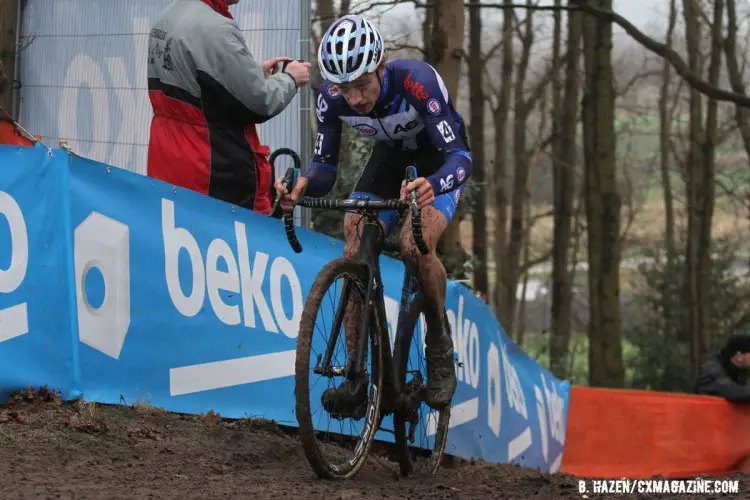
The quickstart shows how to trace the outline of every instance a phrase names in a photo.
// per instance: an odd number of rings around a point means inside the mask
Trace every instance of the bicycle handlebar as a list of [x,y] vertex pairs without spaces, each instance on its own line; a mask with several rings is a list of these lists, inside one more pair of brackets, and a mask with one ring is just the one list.
[[[427,255],[430,251],[423,238],[421,219],[421,211],[418,206],[416,192],[412,191],[410,202],[395,199],[383,200],[355,199],[336,199],[301,197],[297,200],[296,205],[312,208],[333,210],[375,212],[390,210],[404,211],[410,208],[412,217],[412,230],[415,244],[422,255]],[[273,167],[276,158],[282,154],[291,156],[295,166],[288,168],[281,183],[288,190],[297,183],[300,162],[299,156],[292,150],[288,148],[282,148],[277,150],[270,156],[269,161]],[[287,239],[295,253],[301,253],[302,247],[296,235],[293,217],[290,212],[284,212],[283,217]],[[406,179],[407,183],[416,179],[417,171],[415,167],[410,165],[406,169]],[[273,206],[272,213],[275,211],[282,196],[279,192]]]

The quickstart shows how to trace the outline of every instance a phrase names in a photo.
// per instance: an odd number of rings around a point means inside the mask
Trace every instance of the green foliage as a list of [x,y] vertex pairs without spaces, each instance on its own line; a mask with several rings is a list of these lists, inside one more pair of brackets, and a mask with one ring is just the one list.
[[[586,332],[572,332],[569,345],[567,374],[566,378],[571,384],[584,386],[588,385],[588,338]],[[549,332],[525,332],[522,348],[527,354],[548,370],[550,370],[549,355]],[[639,353],[637,348],[629,341],[625,339],[622,344],[624,363],[626,367],[626,375],[628,380],[632,380],[635,372],[634,365]]]
[[[691,369],[690,337],[685,331],[689,310],[684,298],[685,260],[683,250],[668,262],[664,250],[653,249],[646,252],[647,261],[639,266],[638,275],[641,282],[641,287],[636,287],[633,298],[638,320],[626,324],[625,336],[637,348],[637,354],[631,360],[631,387],[666,391],[691,392],[694,374]],[[714,240],[711,276],[712,318],[711,329],[711,349],[717,351],[730,331],[750,327],[750,287],[746,281],[747,271],[740,273],[734,267],[736,255],[733,244],[726,240]]]

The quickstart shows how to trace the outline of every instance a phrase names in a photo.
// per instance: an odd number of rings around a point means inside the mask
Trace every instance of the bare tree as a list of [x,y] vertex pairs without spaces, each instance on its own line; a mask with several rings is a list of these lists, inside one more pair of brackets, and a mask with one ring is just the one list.
[[[688,327],[692,340],[692,359],[695,367],[702,357],[707,354],[710,346],[712,305],[711,296],[711,227],[715,201],[715,148],[717,141],[717,101],[709,98],[706,108],[706,122],[702,124],[702,96],[694,89],[690,95],[690,145],[687,162],[686,181],[688,221],[688,232],[686,254],[686,273],[688,317]],[[699,46],[701,38],[700,5],[694,0],[683,0],[686,38],[690,68],[692,72],[701,73],[700,51]],[[711,48],[708,72],[708,85],[717,86],[720,72],[723,45],[723,14],[724,0],[715,0],[711,33]]]
[[[470,124],[470,139],[473,162],[473,170],[472,177],[477,189],[474,210],[472,217],[473,229],[473,241],[472,245],[474,262],[474,289],[486,295],[488,291],[487,258],[487,228],[486,201],[484,141],[485,98],[483,74],[484,64],[481,47],[482,31],[481,10],[474,8],[469,11],[470,25],[468,66],[469,70],[470,102],[471,117]],[[471,4],[478,4],[480,0],[471,0]]]
[[[620,195],[617,187],[615,157],[614,111],[615,93],[611,60],[612,56],[612,23],[599,19],[583,22],[583,49],[585,65],[585,83],[583,101],[583,127],[585,170],[586,209],[588,230],[589,338],[589,384],[595,386],[620,387],[624,385],[625,377],[620,333],[621,327],[620,282]],[[588,0],[587,3],[603,9],[611,10],[613,0]]]
[[[566,377],[567,357],[571,330],[572,294],[572,277],[569,268],[571,256],[569,251],[571,239],[575,179],[577,132],[576,124],[578,119],[579,71],[581,36],[581,14],[572,12],[568,15],[567,53],[565,57],[565,76],[564,89],[561,89],[559,83],[555,84],[553,103],[554,134],[553,151],[554,227],[552,293],[552,334],[550,338],[550,368],[559,377]],[[554,54],[556,82],[560,82],[560,43],[561,19],[558,11],[555,16],[555,29]],[[573,252],[572,256],[574,263],[577,252]],[[560,4],[562,0],[556,0],[556,5]]]
[[[507,227],[509,202],[507,192],[507,163],[508,149],[506,128],[508,123],[511,99],[512,78],[514,71],[513,40],[513,17],[511,11],[506,10],[503,17],[502,36],[502,58],[501,81],[497,105],[494,110],[495,142],[495,165],[494,178],[495,204],[494,257],[496,274],[495,295],[494,293],[496,314],[501,324],[506,325],[513,312],[505,307],[508,302],[508,290],[505,284],[506,280],[503,263],[507,256]],[[507,5],[511,5],[512,0],[503,0]]]
[[[670,169],[671,115],[669,108],[669,91],[671,83],[671,67],[668,61],[664,59],[662,69],[662,81],[659,102],[660,130],[660,158],[661,176],[665,208],[665,234],[667,254],[667,258],[671,260],[676,253],[674,204],[670,177],[669,173]],[[673,34],[675,28],[677,13],[676,0],[670,0],[668,27],[666,37],[666,47],[671,49]]]
[[[504,266],[503,279],[506,290],[504,310],[510,311],[503,327],[510,332],[514,331],[514,312],[516,307],[516,292],[519,282],[521,262],[521,254],[524,243],[524,219],[525,207],[528,202],[528,192],[526,188],[529,174],[529,153],[526,149],[527,126],[529,115],[547,84],[547,80],[543,78],[532,91],[527,100],[525,93],[528,69],[534,38],[532,11],[528,11],[521,32],[521,51],[515,74],[514,93],[513,152],[515,163],[514,181],[511,197],[511,213],[509,239],[507,244],[508,254],[502,262]],[[531,5],[533,1],[527,0],[527,5]]]
[[[426,59],[436,70],[440,74],[455,105],[457,101],[463,51],[465,12],[463,0],[435,0],[429,8],[427,17],[431,21],[430,26],[425,27],[425,32],[429,32],[429,37],[425,39]],[[461,246],[459,229],[460,217],[454,217],[445,232],[440,243],[440,250],[443,262],[449,274],[461,274],[463,270],[463,265],[468,256]]]
[[[735,0],[726,0],[727,14],[727,35],[724,45],[727,69],[731,86],[733,91],[739,94],[745,94],[745,89],[743,78],[743,73],[740,68],[741,64],[737,54],[737,34],[738,24]],[[735,105],[735,113],[736,119],[747,155],[750,157],[750,119],[748,113],[750,113],[747,108],[739,105]],[[744,67],[745,62],[743,59],[742,63]]]

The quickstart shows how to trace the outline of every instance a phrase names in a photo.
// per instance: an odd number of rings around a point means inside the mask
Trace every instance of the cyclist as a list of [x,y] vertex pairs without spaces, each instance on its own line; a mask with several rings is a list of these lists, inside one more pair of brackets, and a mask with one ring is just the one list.
[[[443,314],[446,291],[446,272],[435,252],[438,241],[454,215],[460,197],[471,174],[472,164],[462,118],[454,108],[442,78],[429,64],[416,60],[386,61],[385,44],[378,30],[366,19],[352,15],[335,20],[324,35],[318,51],[318,64],[324,80],[318,90],[316,109],[318,129],[312,164],[289,194],[278,179],[274,185],[283,195],[281,207],[290,211],[299,196],[321,197],[328,193],[335,183],[342,125],[346,124],[377,141],[369,159],[354,187],[351,198],[387,199],[394,198],[406,199],[407,194],[415,190],[422,213],[423,236],[431,252],[424,256],[415,248],[410,217],[405,221],[400,240],[404,263],[416,272],[425,298],[427,378],[426,403],[436,410],[449,404],[457,386],[452,341],[444,325]],[[366,384],[347,381],[338,388],[327,390],[323,396],[324,404],[350,413],[362,408],[366,398]],[[345,257],[354,257],[357,253],[360,216],[348,213],[345,219]],[[398,212],[381,213],[381,223],[386,233],[392,231],[398,223]],[[419,177],[407,185],[403,181],[405,169],[411,163],[417,167]],[[347,342],[350,350],[354,343],[347,332]]]

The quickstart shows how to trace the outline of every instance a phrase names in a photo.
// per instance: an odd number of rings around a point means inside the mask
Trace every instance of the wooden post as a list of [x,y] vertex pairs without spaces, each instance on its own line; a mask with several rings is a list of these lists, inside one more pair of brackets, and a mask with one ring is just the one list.
[[5,90],[0,95],[0,107],[4,108],[8,113],[12,113],[14,109],[13,102],[13,90],[15,86],[16,75],[15,72],[15,60],[17,45],[17,33],[18,11],[20,2],[17,0],[0,0],[0,61],[4,67],[8,80]]

